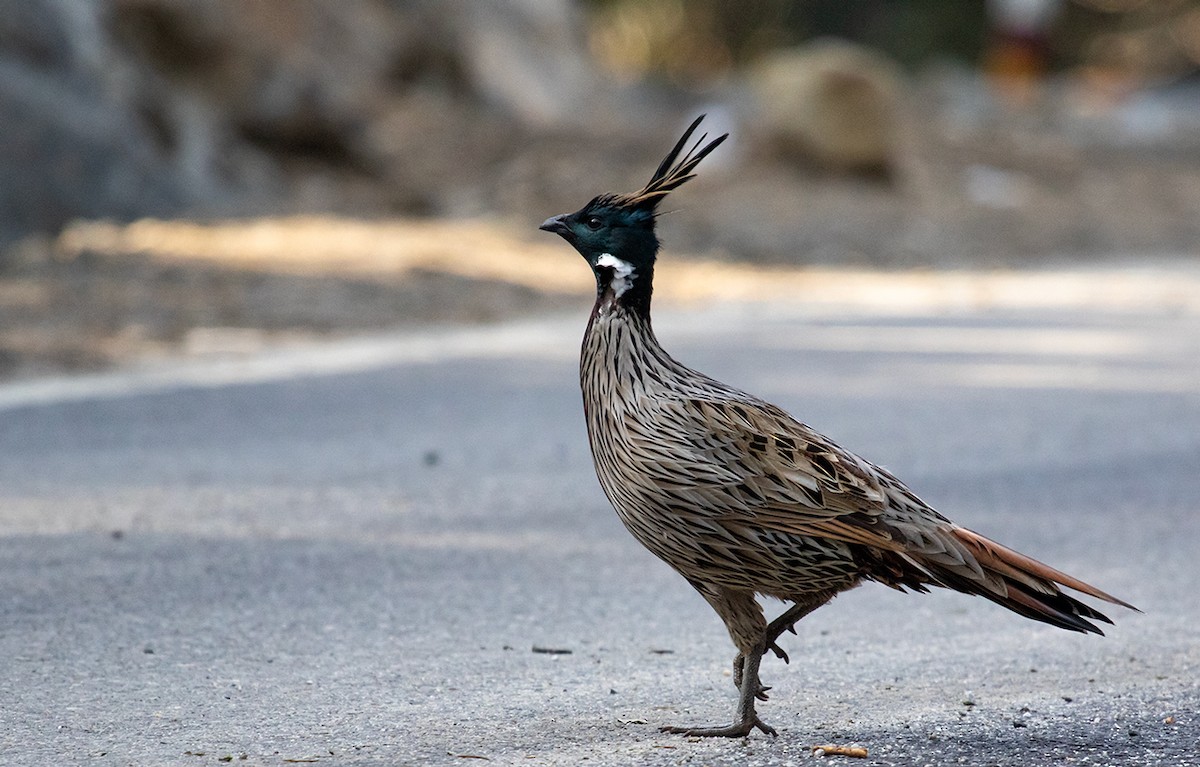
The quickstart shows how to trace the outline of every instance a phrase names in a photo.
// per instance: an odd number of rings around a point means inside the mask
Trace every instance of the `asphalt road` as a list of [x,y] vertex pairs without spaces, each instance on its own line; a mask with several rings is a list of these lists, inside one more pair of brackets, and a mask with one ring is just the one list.
[[812,615],[784,642],[793,662],[765,661],[763,677],[775,689],[760,711],[780,736],[706,742],[657,733],[659,724],[720,723],[731,717],[736,693],[727,672],[734,651],[717,618],[683,581],[646,553],[621,528],[592,475],[576,383],[575,358],[586,312],[474,330],[441,330],[276,353],[238,362],[198,362],[131,373],[0,387],[0,765],[430,764],[777,765],[805,763],[816,744],[855,744],[870,749],[866,764],[1200,765],[1200,316],[1190,312],[958,310],[836,313],[757,304],[659,313],[659,335],[679,359],[778,403],[849,448],[891,468],[944,514],[1138,604],[1144,615],[1114,608],[1108,637],[1079,636],[1021,619],[985,601],[952,594],[902,595],[868,584]]

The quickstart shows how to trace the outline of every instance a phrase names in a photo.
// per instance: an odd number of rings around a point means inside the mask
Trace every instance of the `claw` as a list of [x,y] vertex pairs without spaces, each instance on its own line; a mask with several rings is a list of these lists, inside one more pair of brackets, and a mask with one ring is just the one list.
[[785,664],[790,664],[790,660],[788,654],[777,644],[773,642],[770,646],[770,648],[778,658],[782,659]]
[[754,725],[764,733],[776,737],[778,736],[777,731],[772,727],[766,724],[756,717],[754,723]]

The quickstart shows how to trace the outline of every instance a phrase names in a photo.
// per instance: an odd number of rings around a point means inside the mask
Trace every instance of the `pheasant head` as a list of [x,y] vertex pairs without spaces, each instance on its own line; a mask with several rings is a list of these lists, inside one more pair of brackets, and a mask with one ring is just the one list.
[[560,235],[582,255],[591,267],[596,278],[599,299],[610,293],[615,299],[633,308],[648,310],[655,262],[659,248],[655,228],[658,204],[672,191],[694,177],[693,171],[704,158],[729,136],[724,134],[706,143],[708,137],[705,133],[685,152],[691,137],[705,116],[701,115],[689,127],[658,167],[649,182],[640,191],[624,194],[607,193],[596,197],[579,210],[547,219],[539,228]]

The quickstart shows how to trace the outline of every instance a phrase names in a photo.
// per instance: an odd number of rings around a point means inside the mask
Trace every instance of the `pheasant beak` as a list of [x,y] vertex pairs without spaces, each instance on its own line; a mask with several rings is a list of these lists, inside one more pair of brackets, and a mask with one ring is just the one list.
[[549,218],[540,225],[538,229],[558,234],[566,239],[570,240],[570,229],[566,222],[566,214]]

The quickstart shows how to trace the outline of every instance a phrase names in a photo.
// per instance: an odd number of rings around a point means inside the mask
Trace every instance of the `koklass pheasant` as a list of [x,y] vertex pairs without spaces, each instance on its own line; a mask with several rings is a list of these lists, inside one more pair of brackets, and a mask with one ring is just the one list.
[[[1112,623],[1105,615],[1061,591],[1060,585],[1116,605],[1132,606],[1090,585],[959,526],[932,509],[889,472],[849,452],[771,404],[683,366],[662,349],[653,332],[650,315],[653,275],[659,244],[655,231],[656,209],[667,194],[692,178],[696,166],[727,137],[702,138],[684,152],[703,116],[690,126],[642,190],[629,194],[602,194],[578,211],[548,219],[540,228],[560,235],[584,256],[596,276],[596,299],[582,343],[580,376],[589,440],[599,481],[621,520],[637,540],[685,577],[722,618],[737,649],[733,675],[740,692],[735,722],[720,727],[664,727],[665,731],[698,736],[744,737],[755,728],[775,734],[756,714],[755,701],[768,699],[759,678],[760,659],[768,649],[787,661],[776,640],[802,617],[865,580],[924,593],[932,585],[984,597],[1022,615],[1072,631],[1102,633],[1092,620]],[[756,595],[775,597],[791,605],[768,625]]]

